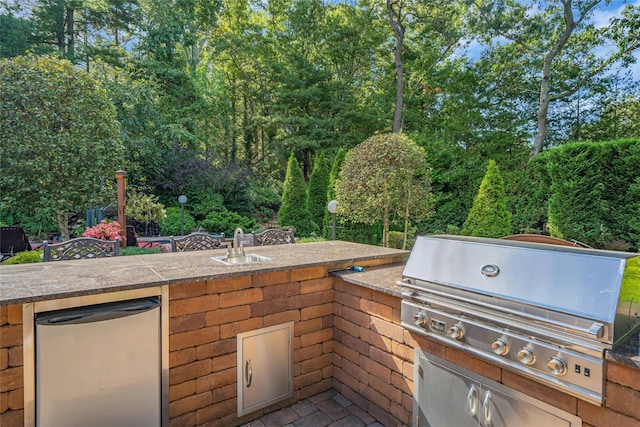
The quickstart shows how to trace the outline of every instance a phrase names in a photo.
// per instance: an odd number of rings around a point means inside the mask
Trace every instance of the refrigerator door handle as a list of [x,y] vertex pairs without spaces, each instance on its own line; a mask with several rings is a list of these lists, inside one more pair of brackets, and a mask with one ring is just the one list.
[[65,309],[64,313],[56,312],[52,312],[37,316],[35,322],[38,325],[52,326],[91,323],[121,318],[138,314],[160,307],[160,301],[156,296],[134,301],[128,301],[104,304],[100,306],[94,306],[89,309],[85,308],[73,309]]

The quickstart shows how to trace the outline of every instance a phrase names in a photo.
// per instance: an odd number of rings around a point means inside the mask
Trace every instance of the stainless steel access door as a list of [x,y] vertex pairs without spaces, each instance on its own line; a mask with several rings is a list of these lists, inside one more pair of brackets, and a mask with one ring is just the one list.
[[161,360],[160,305],[158,296],[41,313],[36,315],[36,361],[36,425],[45,427],[145,427],[156,427],[161,425]]
[[416,349],[414,380],[416,379],[414,407],[414,427],[515,427],[577,427],[582,425],[580,418],[469,371]]
[[293,396],[293,380],[294,376],[293,367],[293,322],[289,322],[239,334],[237,338],[238,385],[238,417],[246,414]]

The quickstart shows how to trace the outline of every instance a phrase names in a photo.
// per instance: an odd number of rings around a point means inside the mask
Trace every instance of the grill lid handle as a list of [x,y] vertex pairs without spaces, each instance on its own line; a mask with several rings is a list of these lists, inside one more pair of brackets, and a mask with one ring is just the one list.
[[604,326],[602,323],[594,322],[591,326],[587,331],[590,334],[598,338],[602,338],[604,331]]

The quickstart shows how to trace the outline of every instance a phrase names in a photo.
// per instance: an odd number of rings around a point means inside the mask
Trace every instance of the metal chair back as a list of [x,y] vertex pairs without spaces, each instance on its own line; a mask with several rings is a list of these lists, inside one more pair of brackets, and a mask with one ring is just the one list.
[[226,248],[228,245],[225,241],[224,234],[217,236],[213,236],[207,233],[197,232],[185,236],[177,237],[171,236],[171,252],[180,252]]
[[108,241],[87,237],[73,239],[60,243],[50,243],[46,241],[43,242],[44,255],[43,260],[46,262],[55,261],[98,258],[115,256],[119,256],[119,237],[112,241]]
[[262,232],[253,234],[253,242],[254,246],[273,245],[286,244],[290,244],[295,243],[295,239],[293,230],[269,229]]

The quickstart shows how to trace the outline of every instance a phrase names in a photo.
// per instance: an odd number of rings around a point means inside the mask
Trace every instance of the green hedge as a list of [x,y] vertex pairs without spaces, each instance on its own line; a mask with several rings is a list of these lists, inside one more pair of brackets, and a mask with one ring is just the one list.
[[548,205],[548,223],[549,231],[552,236],[570,240],[575,239],[595,247],[628,250],[637,250],[640,240],[640,138],[596,143],[571,143],[549,150],[542,159],[545,167],[538,169],[548,177],[541,177],[540,182],[550,182]]

